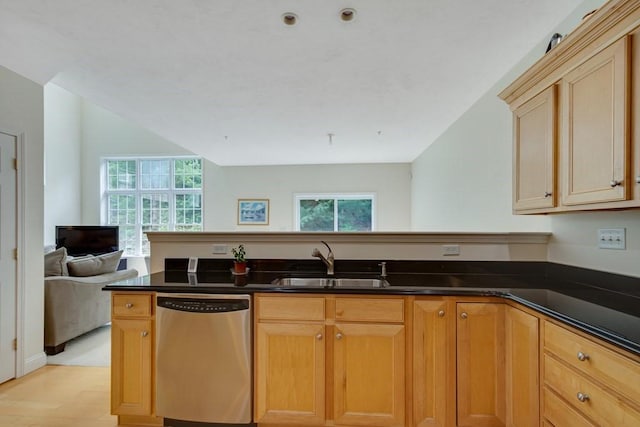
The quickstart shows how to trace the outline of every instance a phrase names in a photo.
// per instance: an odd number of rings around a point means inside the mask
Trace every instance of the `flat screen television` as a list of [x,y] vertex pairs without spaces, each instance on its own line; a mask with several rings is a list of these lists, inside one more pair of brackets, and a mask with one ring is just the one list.
[[119,248],[119,226],[56,226],[56,248],[65,247],[68,255],[75,256],[87,255],[88,254],[97,255],[117,251]]

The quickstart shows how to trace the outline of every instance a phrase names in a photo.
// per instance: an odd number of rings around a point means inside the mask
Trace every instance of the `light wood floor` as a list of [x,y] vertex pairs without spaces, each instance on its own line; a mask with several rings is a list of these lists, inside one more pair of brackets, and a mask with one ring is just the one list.
[[117,417],[110,415],[110,367],[85,367],[48,365],[18,379],[9,381],[0,385],[0,427],[117,427]]

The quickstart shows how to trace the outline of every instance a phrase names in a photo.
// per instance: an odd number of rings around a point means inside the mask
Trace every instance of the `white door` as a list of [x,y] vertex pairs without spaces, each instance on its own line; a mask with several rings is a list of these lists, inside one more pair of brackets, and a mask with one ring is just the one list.
[[14,346],[16,335],[16,324],[17,262],[16,258],[17,238],[17,173],[15,165],[17,141],[15,136],[0,132],[0,383],[16,377],[16,350]]

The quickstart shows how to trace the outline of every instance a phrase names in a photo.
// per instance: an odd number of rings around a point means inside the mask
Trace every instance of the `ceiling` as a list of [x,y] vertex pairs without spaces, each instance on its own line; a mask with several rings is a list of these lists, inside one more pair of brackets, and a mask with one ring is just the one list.
[[[517,62],[552,31],[582,1],[578,0],[113,0],[0,0],[0,64],[40,84],[54,83],[220,165],[248,165],[411,162]],[[340,10],[354,7],[356,15],[350,23],[340,20]],[[293,13],[299,17],[295,26],[284,25],[282,14]]]

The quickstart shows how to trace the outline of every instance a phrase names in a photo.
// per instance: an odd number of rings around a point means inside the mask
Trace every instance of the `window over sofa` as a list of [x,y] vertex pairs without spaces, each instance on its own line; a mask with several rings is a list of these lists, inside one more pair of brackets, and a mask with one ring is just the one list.
[[103,171],[102,224],[118,225],[120,230],[120,248],[124,250],[125,255],[136,256],[149,255],[149,244],[145,232],[150,231],[202,231],[203,225],[202,186],[202,159],[193,157],[141,157],[137,158],[107,158],[103,160]]

